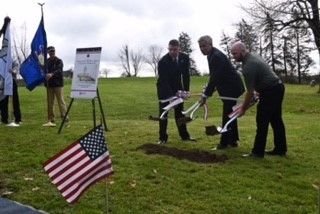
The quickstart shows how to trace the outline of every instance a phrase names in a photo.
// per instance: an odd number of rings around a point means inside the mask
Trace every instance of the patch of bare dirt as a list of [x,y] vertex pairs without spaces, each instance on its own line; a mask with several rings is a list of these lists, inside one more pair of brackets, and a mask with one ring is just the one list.
[[141,146],[136,149],[145,151],[143,152],[149,155],[154,154],[169,156],[182,160],[181,159],[187,160],[192,162],[203,163],[218,163],[222,162],[223,163],[228,159],[226,155],[221,155],[213,154],[209,152],[195,149],[189,150],[183,150],[162,145],[152,144],[145,144]]

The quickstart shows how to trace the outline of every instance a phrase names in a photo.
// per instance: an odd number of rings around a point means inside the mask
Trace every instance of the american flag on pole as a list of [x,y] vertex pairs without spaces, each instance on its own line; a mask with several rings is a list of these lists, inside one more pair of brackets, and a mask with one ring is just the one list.
[[47,161],[43,166],[45,170],[64,198],[70,203],[75,203],[87,188],[88,188],[96,182],[107,177],[113,173],[113,170],[110,157],[109,156],[109,152],[105,143],[102,126],[100,125],[91,130],[84,136]]

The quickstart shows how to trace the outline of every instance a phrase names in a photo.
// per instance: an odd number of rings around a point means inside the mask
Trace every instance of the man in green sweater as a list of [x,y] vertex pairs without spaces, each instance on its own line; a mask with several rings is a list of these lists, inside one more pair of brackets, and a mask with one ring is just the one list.
[[232,45],[231,52],[235,60],[242,63],[242,71],[247,89],[247,91],[244,102],[238,112],[240,116],[244,115],[256,90],[259,94],[259,102],[257,106],[256,124],[257,126],[256,135],[252,152],[246,156],[258,157],[262,158],[264,157],[269,124],[270,122],[274,135],[274,149],[265,153],[268,155],[272,155],[285,156],[287,151],[285,128],[282,118],[282,103],[285,89],[283,83],[276,74],[272,71],[270,67],[260,56],[250,53],[242,42],[237,42]]

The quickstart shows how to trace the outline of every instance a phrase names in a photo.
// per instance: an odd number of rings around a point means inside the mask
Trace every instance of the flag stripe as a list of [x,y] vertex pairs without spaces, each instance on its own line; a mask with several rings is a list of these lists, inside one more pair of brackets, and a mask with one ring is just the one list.
[[48,174],[53,183],[58,189],[67,202],[72,203],[76,202],[83,193],[88,188],[96,182],[111,175],[113,172],[112,164],[103,134],[102,125],[96,127],[79,139],[47,161],[43,165],[44,169]]
[[90,159],[89,160],[87,156],[85,159],[85,161],[83,164],[82,162],[75,166],[76,167],[75,171],[72,172],[62,177],[64,178],[60,177],[63,179],[58,179],[60,180],[56,183],[55,183],[57,187],[61,185],[71,178],[75,176],[74,175],[78,173],[84,169],[84,168],[88,166],[92,163]]
[[86,188],[96,180],[100,178],[103,178],[107,176],[105,175],[110,175],[111,172],[112,174],[112,170],[107,170],[106,168],[102,168],[102,169],[98,171],[91,176],[89,177],[85,180],[73,191],[69,194],[64,196],[65,199],[66,197],[66,200],[74,201],[81,193]]
[[[46,171],[51,168],[51,167],[55,165],[62,159],[67,156],[71,153],[75,151],[77,149],[81,147],[81,145],[77,142],[76,142],[72,144],[65,149],[54,156],[45,163],[44,162],[44,167]],[[72,148],[73,147],[75,148]],[[62,157],[59,157],[60,156]]]
[[[98,167],[101,165],[103,165],[103,162],[102,164],[91,162],[90,164],[81,170],[79,171],[64,182],[58,185],[57,184],[57,188],[61,191],[65,191],[63,189],[69,188],[71,186],[76,182],[77,182],[81,179],[83,175]],[[107,161],[109,158],[105,153],[103,157],[99,157],[99,162],[102,161]]]
[[[69,174],[63,179],[57,183],[56,184],[57,188],[60,190],[62,188],[63,188],[71,182],[76,179],[88,170],[90,170],[95,166],[93,165],[99,164],[96,162],[89,161],[81,165],[75,170],[71,173]],[[101,157],[100,158],[101,160]]]
[[105,162],[108,164],[104,165],[100,165],[91,170],[89,173],[84,175],[85,176],[80,177],[76,180],[75,180],[66,187],[65,188],[60,190],[60,191],[62,194],[64,196],[68,194],[75,189],[78,188],[79,184],[83,183],[82,182],[93,174],[102,169],[103,168],[109,169],[111,166],[111,162],[109,158],[108,161]]
[[67,169],[65,172],[64,169],[62,175],[60,172],[60,175],[54,176],[53,181],[53,183],[57,185],[58,186],[62,183],[69,179],[71,177],[76,173],[80,171],[91,163],[91,161],[89,157],[85,155],[83,159],[79,159],[79,161],[75,162],[74,163],[72,167]]
[[113,171],[112,170],[106,174],[102,173],[101,173],[100,177],[96,176],[96,178],[91,180],[84,185],[83,186],[80,191],[78,191],[77,195],[73,196],[75,197],[70,197],[67,199],[66,199],[68,202],[73,204],[73,203],[77,202],[80,197],[85,191],[87,189],[96,182],[97,182],[103,179],[109,177],[112,173],[113,175]]
[[79,159],[81,156],[86,155],[85,151],[82,149],[80,148],[74,152],[63,159],[55,165],[50,168],[47,172],[47,174],[48,172],[50,177],[56,174],[58,170],[62,170],[63,169],[69,165],[73,162],[76,160],[74,159]]

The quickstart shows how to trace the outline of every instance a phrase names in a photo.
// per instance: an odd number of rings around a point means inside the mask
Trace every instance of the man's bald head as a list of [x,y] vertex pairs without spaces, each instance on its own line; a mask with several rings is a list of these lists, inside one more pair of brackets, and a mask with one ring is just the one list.
[[232,54],[234,59],[239,62],[239,61],[243,61],[244,57],[248,54],[248,49],[247,51],[245,44],[240,41],[236,42],[231,46],[231,54]]

